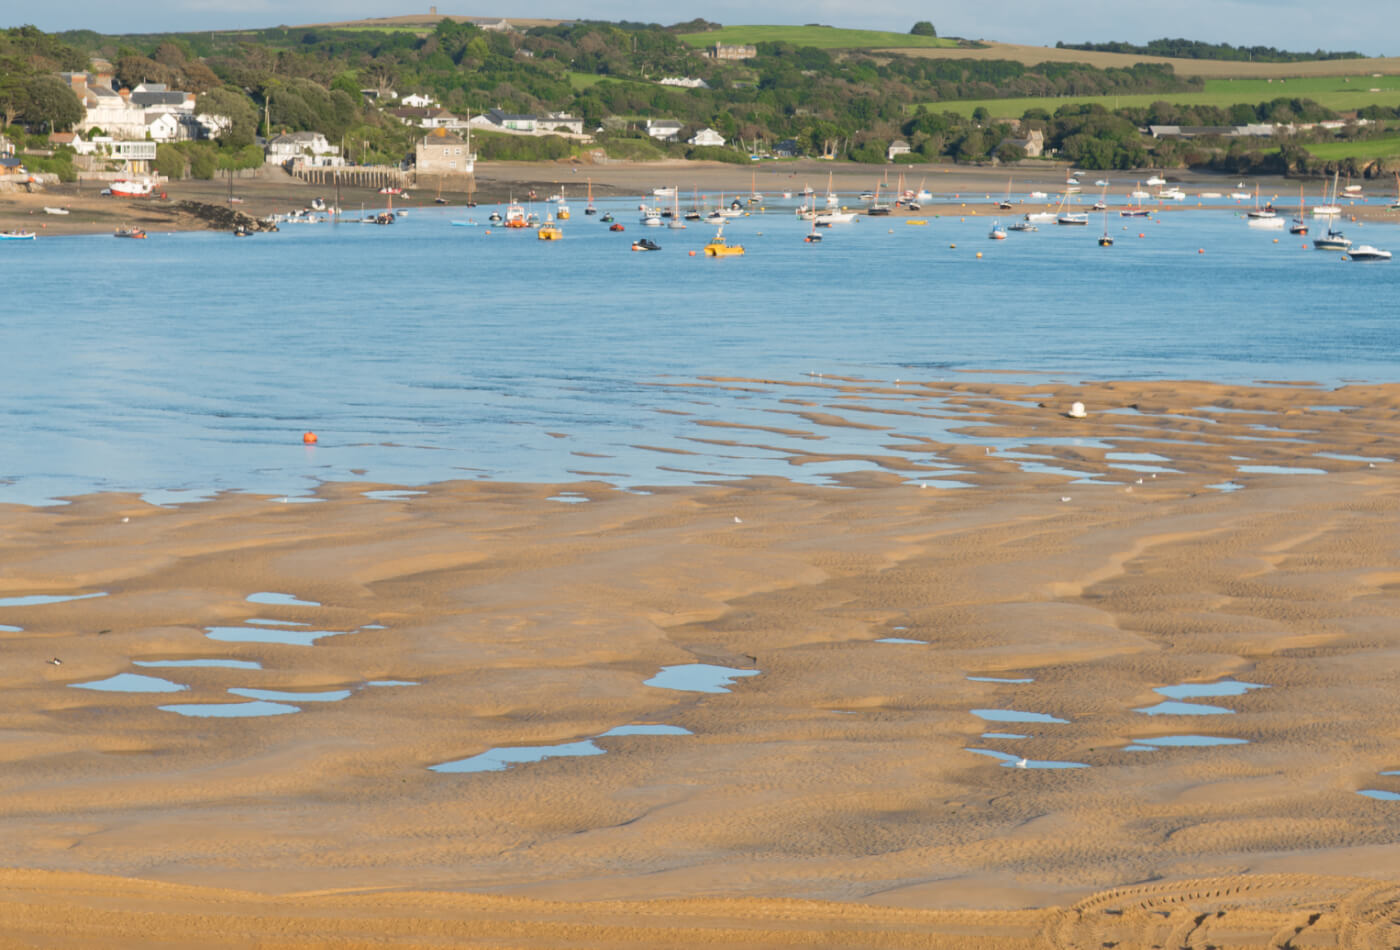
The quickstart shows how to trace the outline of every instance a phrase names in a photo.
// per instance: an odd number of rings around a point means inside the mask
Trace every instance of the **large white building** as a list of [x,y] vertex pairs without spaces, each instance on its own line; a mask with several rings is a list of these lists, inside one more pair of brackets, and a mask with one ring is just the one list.
[[84,117],[76,127],[76,131],[86,132],[96,128],[115,139],[146,140],[165,142],[205,138],[217,130],[220,120],[226,123],[227,119],[217,116],[197,116],[194,93],[168,89],[164,84],[140,84],[134,90],[114,87],[111,73],[72,72],[60,74],[77,96],[85,109]]
[[340,147],[329,143],[324,134],[317,132],[295,132],[278,135],[267,142],[265,149],[265,163],[283,165],[296,160],[309,167],[330,167],[344,165],[344,160],[340,153]]

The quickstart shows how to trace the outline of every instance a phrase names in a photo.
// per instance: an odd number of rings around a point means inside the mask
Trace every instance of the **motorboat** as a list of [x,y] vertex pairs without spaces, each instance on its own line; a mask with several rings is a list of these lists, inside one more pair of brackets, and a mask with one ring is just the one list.
[[1389,261],[1392,257],[1391,252],[1377,248],[1369,244],[1365,244],[1351,248],[1346,255],[1347,259],[1358,262],[1373,261]]
[[1146,184],[1151,187],[1154,186],[1159,187],[1167,184],[1166,180],[1162,177],[1155,174],[1147,179],[1146,180]]
[[1285,219],[1276,215],[1266,217],[1262,216],[1252,216],[1247,219],[1248,226],[1255,229],[1272,230],[1283,230],[1285,226]]
[[547,241],[558,240],[562,238],[562,231],[555,223],[553,217],[547,217],[543,225],[540,226],[537,232],[537,239],[543,241]]
[[488,217],[488,222],[494,224],[499,224],[504,220],[500,212],[492,211]]
[[660,245],[651,240],[646,238],[642,238],[633,242],[630,248],[634,251],[657,251],[661,249]]
[[994,240],[1005,240],[1007,237],[1007,232],[998,222],[994,222],[988,234],[989,239]]
[[1057,213],[1049,210],[1044,212],[1032,212],[1024,215],[1024,222],[1029,224],[1034,223],[1054,223],[1057,219]]
[[705,256],[714,257],[739,256],[746,254],[743,245],[731,245],[727,243],[723,235],[723,227],[721,226],[714,237],[703,249]]
[[648,227],[659,227],[663,225],[662,215],[660,210],[655,208],[649,208],[644,211],[640,218],[640,223]]
[[818,227],[829,226],[833,224],[841,224],[855,222],[858,218],[858,213],[842,211],[824,211],[816,214],[814,221]]
[[44,206],[43,210],[46,214],[55,215],[69,215],[70,211],[65,208],[49,206]]
[[147,239],[147,234],[143,229],[131,227],[117,228],[114,232],[114,236],[118,238],[137,239]]
[[148,179],[118,179],[111,182],[110,187],[110,195],[118,197],[148,197],[153,194],[154,184]]
[[1313,239],[1314,248],[1320,250],[1333,250],[1348,251],[1351,247],[1352,242],[1340,231],[1336,231],[1329,227],[1326,233]]
[[1009,231],[1025,232],[1034,232],[1039,231],[1037,227],[1028,221],[1020,221],[1012,223],[1008,228]]
[[32,240],[36,239],[36,232],[25,230],[10,230],[8,231],[0,231],[0,240]]
[[1088,225],[1088,213],[1083,213],[1065,212],[1056,216],[1055,221],[1058,225],[1083,226]]
[[603,223],[613,223],[615,220],[614,216],[610,213],[605,213],[598,219]]
[[658,198],[673,197],[677,196],[677,189],[674,185],[669,187],[659,187],[652,190],[653,196]]
[[619,223],[614,223],[610,225],[609,230],[611,232],[623,232],[625,229],[623,225]]

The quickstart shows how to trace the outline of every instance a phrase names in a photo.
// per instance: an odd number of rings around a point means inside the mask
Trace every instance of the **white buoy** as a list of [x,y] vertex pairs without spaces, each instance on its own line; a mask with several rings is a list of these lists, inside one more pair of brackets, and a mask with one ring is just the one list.
[[737,524],[741,524],[742,522],[741,518],[737,516],[734,516],[733,521]]
[[1067,413],[1070,418],[1085,418],[1087,414],[1084,404],[1076,400],[1071,406]]

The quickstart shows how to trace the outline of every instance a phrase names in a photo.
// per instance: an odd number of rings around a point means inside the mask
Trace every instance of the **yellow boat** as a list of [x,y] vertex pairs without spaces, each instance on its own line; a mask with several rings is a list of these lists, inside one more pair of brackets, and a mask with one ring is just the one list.
[[928,222],[926,219],[906,219],[906,225],[913,226],[926,226]]
[[538,239],[542,241],[558,240],[562,238],[562,230],[555,225],[552,217],[548,217],[544,224],[540,226],[537,232]]
[[723,236],[723,228],[721,227],[714,237],[704,248],[704,256],[720,257],[745,255],[745,250],[742,245],[728,245]]

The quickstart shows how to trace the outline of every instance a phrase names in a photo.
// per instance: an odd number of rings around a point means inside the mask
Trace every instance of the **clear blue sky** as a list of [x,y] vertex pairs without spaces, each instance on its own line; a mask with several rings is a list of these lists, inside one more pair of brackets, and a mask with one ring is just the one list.
[[[667,0],[640,6],[631,0],[516,0],[467,8],[438,3],[441,13],[493,16],[577,17],[609,20],[636,19],[671,24],[701,15],[724,24],[818,22],[834,26],[876,28],[905,32],[916,20],[930,19],[941,34],[1041,45],[1065,42],[1120,40],[1140,43],[1166,36],[1236,44],[1259,44],[1294,50],[1356,50],[1368,55],[1400,55],[1400,4],[1330,5],[1313,0],[1174,0],[1164,3],[1141,3],[1136,0],[982,0],[972,3],[912,3],[905,0],[770,0],[760,7],[747,0],[714,0],[690,5]],[[103,0],[71,0],[52,4],[16,3],[0,15],[0,25],[31,23],[49,32],[80,27],[113,33],[245,28],[425,12],[430,3],[389,0],[151,0],[132,5]]]

